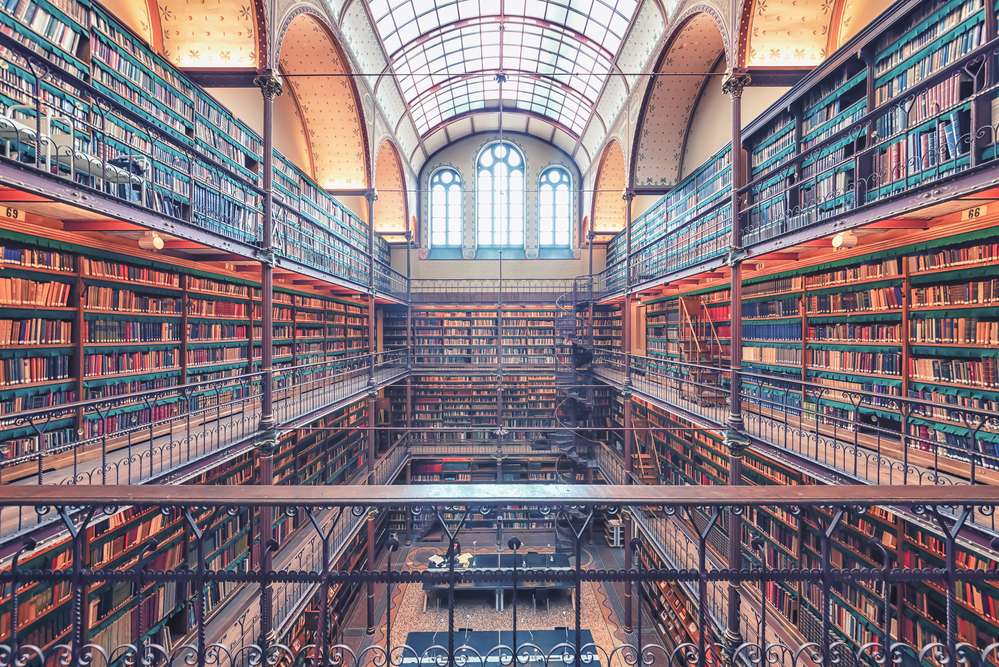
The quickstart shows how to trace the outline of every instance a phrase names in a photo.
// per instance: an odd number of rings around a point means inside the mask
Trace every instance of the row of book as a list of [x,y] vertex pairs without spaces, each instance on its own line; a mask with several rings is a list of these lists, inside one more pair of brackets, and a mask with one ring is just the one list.
[[901,339],[901,324],[863,324],[839,323],[827,325],[811,326],[807,327],[808,340],[816,341],[900,343]]
[[981,387],[999,387],[999,371],[996,359],[987,357],[979,359],[947,359],[909,358],[909,372],[911,378],[916,379]]
[[72,322],[67,320],[52,320],[40,318],[30,318],[32,319],[14,320],[0,319],[0,346],[28,346],[37,345],[72,344],[73,340],[72,331]]
[[24,411],[64,405],[75,402],[77,398],[76,390],[70,389],[58,389],[53,391],[31,396],[14,396],[4,399],[0,399],[0,414],[4,415]]
[[982,281],[972,281],[961,284],[945,284],[922,287],[912,289],[911,306],[972,305],[978,305],[992,303],[999,300],[999,280],[993,279]]
[[901,104],[882,116],[878,118],[876,126],[879,137],[884,140],[917,125],[946,111],[958,103],[961,99],[961,78],[954,76],[919,94],[913,104]]
[[50,251],[34,248],[18,248],[0,245],[0,264],[45,269],[70,273],[75,272],[74,254]]
[[83,302],[86,309],[136,313],[141,314],[181,314],[183,305],[182,299],[170,297],[148,296],[137,293],[130,290],[90,285],[86,289]]
[[904,294],[900,286],[893,287],[875,288],[853,292],[848,292],[811,296],[806,296],[804,300],[807,314],[828,314],[898,309],[904,307]]
[[808,348],[805,356],[806,362],[810,367],[850,373],[857,372],[898,376],[901,371],[901,352],[859,352],[851,350],[827,350]]
[[81,257],[81,268],[84,276],[143,283],[167,287],[180,288],[180,274],[109,260],[97,260]]
[[956,267],[974,264],[989,263],[999,260],[999,243],[983,243],[965,247],[961,247],[937,249],[918,255],[911,255],[905,258],[910,272],[914,274],[921,272],[932,271],[950,267]]
[[71,362],[71,357],[67,355],[24,358],[8,358],[0,359],[0,386],[9,386],[68,379],[72,377]]
[[180,353],[178,349],[166,349],[143,352],[112,352],[84,355],[84,377],[97,377],[97,376],[159,370],[180,367]]
[[999,321],[990,321],[972,317],[947,317],[943,318],[913,319],[910,322],[910,339],[915,342],[956,344],[960,343],[982,345],[999,345]]
[[771,324],[742,324],[742,340],[796,341],[801,341],[802,330],[802,326],[800,322],[795,322],[791,323]]
[[[242,340],[248,338],[249,329],[247,325],[189,322],[187,329],[187,341],[213,341]],[[259,339],[263,329],[254,336]],[[276,330],[274,336],[279,337]]]
[[[771,294],[800,290],[802,287],[803,280],[801,276],[792,276],[794,277],[777,278],[760,282],[744,285],[742,291],[743,297],[761,296]],[[729,290],[723,290],[727,293],[723,298],[723,300],[730,298]],[[715,296],[713,294],[705,296]]]
[[239,347],[209,348],[201,349],[187,350],[186,357],[187,364],[198,365],[213,363],[240,361],[248,361],[247,347]]
[[29,279],[13,277],[0,277],[0,305],[9,306],[31,305],[35,306],[66,307],[69,301],[72,285],[65,283],[46,281],[42,282]]
[[90,343],[166,342],[180,342],[181,330],[181,324],[175,321],[165,322],[135,322],[116,320],[94,319],[96,320],[84,319],[83,324],[83,341]]
[[742,354],[744,361],[748,362],[765,363],[787,365],[801,365],[802,355],[802,348],[773,348],[744,346]]
[[223,317],[246,318],[249,312],[247,303],[207,299],[191,299],[188,303],[188,314],[193,315],[212,317]]
[[984,24],[980,22],[969,26],[950,40],[931,52],[912,63],[905,69],[891,77],[884,83],[877,86],[875,90],[875,103],[879,105],[893,98],[976,49],[983,44]]
[[868,262],[853,267],[849,267],[815,275],[805,276],[805,286],[811,288],[883,278],[898,277],[902,275],[899,265],[899,261],[895,258],[877,262]]

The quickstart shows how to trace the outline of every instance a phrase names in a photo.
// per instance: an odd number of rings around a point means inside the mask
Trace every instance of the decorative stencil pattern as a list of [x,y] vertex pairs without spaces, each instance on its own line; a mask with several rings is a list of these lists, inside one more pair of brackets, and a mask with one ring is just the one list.
[[369,86],[374,87],[379,74],[385,70],[387,65],[382,52],[380,41],[369,22],[363,1],[354,1],[348,8],[341,25],[348,46],[359,64],[359,71],[367,77]]
[[750,21],[750,34],[746,59],[748,65],[793,66],[815,66],[822,62],[827,55],[828,38],[835,0],[755,0]]
[[347,73],[342,59],[327,33],[311,15],[305,14],[292,21],[283,43],[279,62],[283,72],[289,75],[284,82],[291,87],[301,109],[304,122],[301,129],[310,144],[315,179],[323,188],[362,188],[367,187],[364,126],[351,83],[347,76],[336,76]]
[[164,55],[173,63],[182,67],[209,67],[216,68],[239,67],[256,67],[258,58],[255,9],[252,0],[161,0],[158,6],[162,31]]
[[378,192],[378,198],[374,204],[375,231],[380,233],[403,234],[407,231],[407,224],[405,187],[401,159],[393,144],[386,140],[380,146],[376,157],[375,178],[375,187]]
[[401,118],[406,112],[406,106],[400,94],[396,85],[390,80],[385,79],[381,81],[377,94],[378,102],[393,129],[397,126]]
[[626,185],[626,172],[623,152],[620,144],[616,141],[611,141],[604,149],[599,166],[594,198],[593,230],[597,232],[617,232],[625,228],[626,217],[626,203],[622,196]]
[[705,84],[705,78],[683,74],[706,73],[711,71],[724,50],[723,38],[713,18],[706,13],[698,13],[692,17],[675,36],[657,71],[665,73],[655,78],[639,131],[634,180],[635,187],[652,186],[667,186],[676,184],[679,178],[684,141],[690,117],[701,89]]
[[[656,46],[663,33],[665,26],[661,13],[656,6],[654,0],[646,0],[641,6],[634,24],[616,64],[620,70],[627,73],[625,77],[629,87],[633,87],[638,73],[642,71],[648,61],[653,55]],[[675,6],[679,0],[671,0],[665,4]]]

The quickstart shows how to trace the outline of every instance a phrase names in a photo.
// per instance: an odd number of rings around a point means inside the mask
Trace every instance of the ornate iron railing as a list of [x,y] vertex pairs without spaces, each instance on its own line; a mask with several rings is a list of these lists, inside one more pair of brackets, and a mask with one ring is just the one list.
[[[6,424],[26,428],[43,443],[48,432],[80,423],[79,438],[49,447],[40,446],[29,452],[13,455],[15,448],[10,440],[0,443],[0,483],[13,483],[88,485],[138,484],[169,480],[174,472],[238,446],[250,447],[258,431],[264,372],[255,372],[222,379],[26,411],[4,416]],[[376,387],[405,376],[409,354],[408,348],[275,369],[273,373],[274,413],[278,425],[287,427],[367,391],[373,378]],[[9,509],[0,511],[0,536],[30,528],[37,518],[34,514],[15,514]]]
[[[809,460],[853,481],[875,484],[977,484],[984,473],[999,470],[999,413],[959,403],[940,403],[881,393],[804,381],[781,374],[766,375],[744,370],[740,373],[742,406],[747,432],[754,438],[800,460]],[[727,368],[694,365],[662,358],[630,355],[598,349],[594,351],[593,370],[598,376],[618,384],[625,382],[627,366],[630,362],[630,382],[636,390],[675,409],[677,414],[707,421],[724,430],[731,405],[731,371]]]
[[[66,530],[66,555],[49,571],[30,567],[40,547],[31,540],[10,551],[0,578],[13,609],[44,587],[58,586],[71,603],[66,638],[45,646],[27,641],[16,616],[0,650],[7,664],[109,665],[114,664],[229,665],[280,664],[362,665],[370,663],[451,665],[528,663],[577,664],[713,665],[722,662],[782,665],[852,663],[876,666],[885,662],[938,665],[956,662],[983,667],[996,663],[999,644],[968,636],[957,615],[965,595],[999,583],[999,569],[969,568],[957,553],[970,547],[961,535],[974,513],[992,513],[999,499],[996,487],[911,486],[699,487],[516,485],[343,487],[332,501],[326,489],[313,487],[265,487],[250,493],[240,487],[80,487],[14,488],[0,499],[0,504],[56,515]],[[441,518],[446,511],[465,517],[449,528],[441,552],[456,554],[464,522],[472,511],[486,515],[506,505],[535,504],[562,526],[571,543],[569,567],[551,569],[527,559],[520,529],[507,530],[503,547],[514,555],[506,569],[458,569],[453,558],[444,569],[430,570],[393,557],[399,542],[389,539],[385,567],[332,571],[337,551],[372,509],[400,508]],[[375,622],[379,633],[361,649],[332,641],[344,623],[327,608],[334,587],[365,582],[384,584],[390,600],[397,585],[438,587],[447,598],[447,619],[429,647],[414,648],[394,622],[393,604]],[[729,568],[710,555],[709,533],[726,517],[738,517],[756,508],[769,508],[815,524],[820,566],[783,570],[763,559],[758,566]],[[193,627],[187,642],[169,648],[148,639],[149,621],[141,613],[129,631],[112,644],[95,644],[84,614],[91,586],[120,583],[134,586],[126,604],[142,604],[145,596],[167,583],[177,586],[193,611]],[[201,557],[184,567],[162,570],[150,567],[160,550],[154,539],[138,550],[138,560],[99,570],[88,568],[82,543],[90,527],[129,508],[151,508],[190,527],[188,549]],[[917,571],[899,566],[876,537],[865,548],[882,557],[866,569],[844,569],[834,564],[830,549],[875,507],[905,507],[938,542],[942,566]],[[636,621],[622,640],[583,623],[582,608],[596,586],[605,592],[621,581],[641,594],[623,598],[627,607],[666,584],[694,590],[691,627],[677,642],[649,633],[644,613],[625,613]],[[209,528],[217,518],[264,509],[301,517],[301,528],[283,541],[292,547],[265,570],[258,560],[246,570],[213,571],[204,564]],[[729,636],[714,621],[732,595],[772,582],[797,583],[813,587],[818,623],[801,641],[776,638],[768,629],[779,624],[764,606],[760,625]],[[459,584],[514,591],[509,640],[484,648],[467,644],[456,620],[455,588]],[[541,585],[571,589],[576,603],[563,638],[540,647],[517,609],[517,590]],[[257,642],[213,640],[206,623],[206,594],[218,582],[234,582],[256,601],[253,629],[238,619],[239,637],[257,636]],[[592,521],[620,516],[641,526],[626,552],[638,557],[619,568],[584,568],[585,534]],[[945,615],[938,629],[916,636],[891,622],[899,612],[900,589],[915,580],[939,590]],[[878,591],[879,601],[856,640],[841,633],[834,613],[835,590],[863,582]],[[293,644],[272,633],[310,602],[319,621]],[[700,528],[678,537],[663,526],[677,522]],[[657,568],[653,552],[677,554]],[[593,641],[584,641],[584,632],[594,632]]]

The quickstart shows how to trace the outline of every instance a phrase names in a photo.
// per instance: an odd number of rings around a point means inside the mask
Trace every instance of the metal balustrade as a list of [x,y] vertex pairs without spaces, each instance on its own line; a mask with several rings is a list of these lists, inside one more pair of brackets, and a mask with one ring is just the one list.
[[[14,488],[0,499],[0,505],[56,515],[70,535],[67,554],[51,571],[25,568],[40,545],[27,541],[0,572],[0,580],[17,609],[30,587],[63,584],[75,610],[82,610],[89,586],[107,581],[134,584],[140,605],[148,587],[170,582],[191,596],[194,626],[186,641],[169,649],[147,639],[148,621],[141,614],[124,643],[96,645],[82,613],[71,613],[67,639],[49,646],[30,645],[16,630],[0,649],[12,664],[110,665],[120,659],[154,665],[334,664],[359,667],[370,662],[431,664],[447,667],[489,662],[563,664],[710,665],[725,662],[787,666],[838,663],[878,666],[884,662],[941,665],[956,661],[975,667],[995,664],[999,645],[966,638],[957,621],[958,602],[968,593],[999,582],[999,570],[966,568],[956,554],[967,547],[962,533],[974,513],[992,513],[999,502],[999,488],[984,486],[708,487],[475,484],[462,486],[344,486],[332,503],[325,489],[313,487],[219,487],[78,487]],[[515,528],[506,531],[504,548],[513,551],[513,569],[458,569],[453,559],[441,571],[430,571],[392,557],[399,543],[390,539],[386,568],[331,571],[337,553],[371,511],[399,508],[440,517],[447,511],[466,517],[524,503],[538,505],[566,530],[574,558],[567,569],[545,569],[518,557],[526,551]],[[92,525],[130,507],[152,508],[191,525],[190,548],[204,554],[213,519],[270,507],[272,512],[299,515],[301,528],[277,544],[273,570],[209,571],[203,559],[183,568],[156,572],[148,566],[157,544],[137,550],[139,560],[100,570],[89,569],[77,545]],[[369,582],[386,585],[389,600],[395,585],[440,585],[447,597],[447,621],[433,647],[417,650],[406,644],[405,628],[393,627],[393,604],[375,621],[381,631],[362,649],[331,641],[344,626],[327,611],[332,587]],[[644,613],[634,614],[634,632],[619,640],[583,642],[582,602],[585,589],[617,582],[635,585],[641,594],[624,599],[631,606],[664,583],[682,586],[693,594],[694,639],[673,644],[649,632]],[[730,568],[713,554],[706,535],[724,520],[761,507],[788,513],[817,526],[819,566],[789,570],[773,567],[764,557],[759,566]],[[915,571],[893,565],[885,546],[872,537],[867,548],[883,556],[864,569],[841,568],[829,556],[833,541],[848,538],[872,508],[888,505],[904,508],[937,536],[943,566]],[[741,612],[742,636],[727,637],[723,613],[734,590],[751,597],[749,589],[770,582],[813,586],[817,624],[797,640],[775,635],[773,614],[764,606],[761,617]],[[514,589],[514,612],[506,622],[512,640],[485,650],[467,645],[457,627],[454,589],[457,583]],[[516,588],[538,581],[570,587],[577,602],[562,642],[541,648],[517,611]],[[617,516],[636,521],[646,536],[628,541],[636,560],[619,569],[584,568],[585,533],[595,518]],[[946,616],[938,629],[917,638],[893,628],[890,620],[899,613],[900,587],[915,579],[941,589]],[[836,627],[833,589],[866,581],[880,598],[862,633],[850,641]],[[214,641],[206,627],[205,590],[221,581],[239,583],[247,611],[218,642]],[[310,601],[321,619],[302,646],[282,642],[279,632]],[[448,535],[441,550],[453,554],[463,534],[463,519]],[[665,552],[662,569],[648,569]],[[742,544],[744,557],[756,546]]]
[[[0,462],[0,481],[7,489],[14,485],[103,485],[136,484],[172,480],[178,470],[241,446],[248,452],[260,431],[263,372],[256,372],[223,379],[25,411],[3,416],[11,425],[28,427],[43,440],[47,430],[78,419],[86,427],[78,440],[16,456],[9,455],[10,444],[0,443],[5,455]],[[275,369],[273,376],[274,414],[279,426],[290,426],[361,395],[371,387],[393,382],[407,373],[408,348]],[[0,509],[0,535],[8,535],[32,528],[39,517]],[[169,408],[171,413],[164,415],[162,408]]]
[[[767,375],[741,371],[741,405],[748,435],[800,460],[817,463],[845,479],[868,484],[967,485],[991,481],[999,467],[999,413],[957,404],[943,404],[905,397],[830,386],[777,375]],[[679,416],[701,420],[725,430],[731,402],[731,370],[596,349],[592,366],[595,375],[619,386],[626,381],[626,366],[631,365],[630,384],[637,391],[672,408]]]

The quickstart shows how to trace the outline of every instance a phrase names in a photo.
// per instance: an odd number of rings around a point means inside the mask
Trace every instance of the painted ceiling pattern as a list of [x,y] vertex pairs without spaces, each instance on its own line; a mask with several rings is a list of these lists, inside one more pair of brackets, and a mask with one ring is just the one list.
[[305,14],[295,19],[290,25],[280,53],[280,68],[285,77],[285,88],[290,88],[301,110],[303,121],[300,131],[309,144],[313,162],[313,177],[323,188],[366,188],[366,165],[363,123],[354,92],[340,55],[327,33],[311,15]]
[[684,143],[690,118],[701,90],[706,82],[706,77],[690,75],[711,72],[724,50],[722,36],[712,17],[706,14],[697,14],[677,33],[658,68],[659,75],[655,77],[639,130],[634,180],[635,187],[658,187],[675,185],[679,179]]
[[422,138],[431,135],[436,128],[458,115],[499,108],[501,88],[494,78],[500,70],[508,77],[502,91],[504,109],[529,111],[551,119],[574,136],[581,135],[607,77],[614,69],[614,59],[619,53],[639,0],[466,0],[367,0],[402,93]]
[[164,55],[173,63],[182,67],[210,67],[217,68],[257,66],[257,41],[255,12],[252,0],[162,0],[158,7],[163,43]]
[[803,66],[814,67],[823,61],[827,55],[830,25],[834,12],[835,0],[756,0],[751,14],[750,33],[746,57],[747,64],[759,66]]
[[402,235],[407,231],[406,202],[405,198],[402,161],[394,146],[388,141],[384,141],[378,150],[375,169],[375,187],[378,192],[378,198],[374,203],[375,232]]
[[599,167],[594,198],[593,228],[594,232],[617,232],[624,229],[626,218],[626,203],[622,196],[626,185],[626,174],[624,157],[620,144],[613,140],[604,150]]

